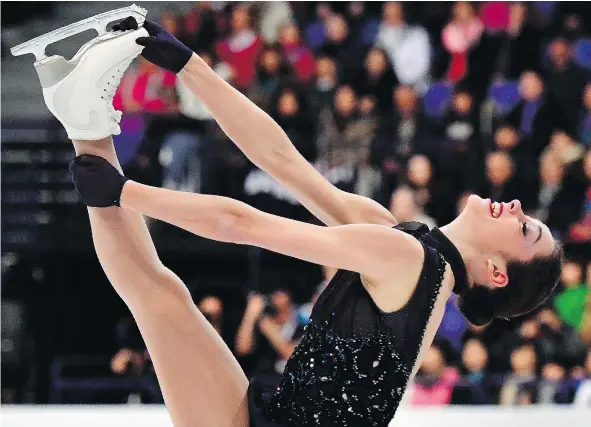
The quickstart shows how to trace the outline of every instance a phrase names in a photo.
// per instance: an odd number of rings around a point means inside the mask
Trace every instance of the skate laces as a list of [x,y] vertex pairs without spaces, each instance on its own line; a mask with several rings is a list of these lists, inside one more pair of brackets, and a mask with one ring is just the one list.
[[134,57],[122,62],[116,66],[111,75],[106,81],[106,84],[103,88],[103,95],[100,97],[105,100],[107,104],[107,107],[110,119],[116,124],[120,123],[122,116],[122,112],[115,109],[113,105],[113,99],[124,73],[132,62]]

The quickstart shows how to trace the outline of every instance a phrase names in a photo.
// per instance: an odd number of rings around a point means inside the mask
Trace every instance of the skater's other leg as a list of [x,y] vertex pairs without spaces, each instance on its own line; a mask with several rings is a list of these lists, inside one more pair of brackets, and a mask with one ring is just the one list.
[[[217,333],[195,306],[187,289],[179,278],[160,262],[144,220],[140,214],[117,207],[88,209],[96,253],[107,276],[118,293],[129,307],[138,325],[153,361],[168,410],[176,427],[247,427],[249,423],[246,397],[248,381],[231,352]],[[73,142],[77,154],[93,154],[103,157],[120,169],[111,137],[98,141]]]

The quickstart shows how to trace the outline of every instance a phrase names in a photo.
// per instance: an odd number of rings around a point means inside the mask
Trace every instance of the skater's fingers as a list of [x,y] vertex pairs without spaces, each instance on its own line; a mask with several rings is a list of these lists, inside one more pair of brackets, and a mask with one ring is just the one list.
[[156,44],[162,41],[156,38],[157,37],[139,37],[136,41],[137,44],[144,47]]
[[154,36],[160,33],[162,28],[157,24],[151,21],[147,20],[145,20],[143,26],[151,36]]

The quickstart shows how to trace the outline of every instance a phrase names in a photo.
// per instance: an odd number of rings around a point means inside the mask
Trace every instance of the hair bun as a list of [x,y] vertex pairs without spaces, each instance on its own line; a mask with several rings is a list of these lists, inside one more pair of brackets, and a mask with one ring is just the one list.
[[458,304],[459,308],[462,313],[470,323],[476,326],[484,326],[490,323],[495,317],[495,308],[494,304],[495,298],[495,294],[483,286],[478,285],[474,285],[471,289],[461,295]]

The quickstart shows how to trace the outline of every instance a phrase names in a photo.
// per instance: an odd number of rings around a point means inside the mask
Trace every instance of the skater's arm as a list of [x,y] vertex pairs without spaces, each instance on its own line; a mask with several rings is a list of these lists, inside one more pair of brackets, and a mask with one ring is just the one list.
[[404,233],[386,226],[371,224],[357,224],[334,227],[324,227],[296,221],[268,214],[235,200],[222,197],[178,192],[148,186],[130,181],[124,185],[121,198],[122,207],[172,224],[203,237],[220,241],[256,246],[314,263],[357,272],[377,281],[391,280],[396,271],[422,260],[423,250],[420,242]]
[[367,223],[392,226],[397,223],[389,211],[371,199],[339,190],[321,175],[296,149],[280,126],[252,102],[220,77],[197,55],[193,55],[179,75],[184,84],[205,104],[219,125],[229,137],[253,163],[280,182],[312,213],[327,225],[337,225]]

